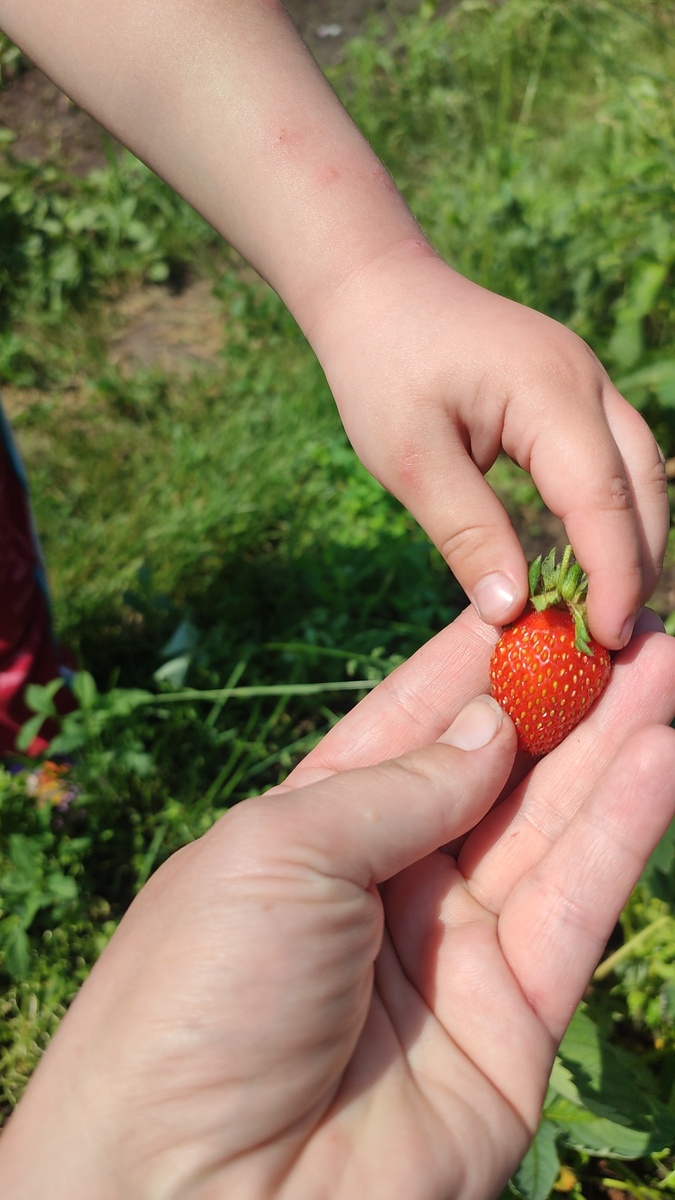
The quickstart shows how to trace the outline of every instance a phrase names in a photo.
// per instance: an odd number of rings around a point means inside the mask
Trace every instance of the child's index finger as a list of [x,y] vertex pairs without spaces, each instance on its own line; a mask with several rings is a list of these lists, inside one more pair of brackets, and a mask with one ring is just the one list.
[[554,430],[547,429],[538,440],[531,462],[531,473],[547,506],[562,519],[576,558],[589,577],[587,609],[590,630],[594,637],[611,651],[623,647],[630,638],[637,611],[651,596],[659,577],[669,529],[669,506],[662,455],[647,425],[610,384],[602,407],[590,406],[569,422],[564,439],[554,437]]
[[633,507],[615,511],[590,506],[570,514],[565,519],[565,525],[577,559],[588,575],[587,615],[591,634],[611,651],[621,649],[630,639],[638,610],[651,589],[645,576],[640,534],[636,513]]

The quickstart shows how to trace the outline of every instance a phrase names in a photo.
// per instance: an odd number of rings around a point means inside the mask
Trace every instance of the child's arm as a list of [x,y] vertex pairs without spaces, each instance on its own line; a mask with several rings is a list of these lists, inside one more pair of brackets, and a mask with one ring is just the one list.
[[610,648],[626,641],[636,610],[656,584],[667,535],[668,507],[663,466],[654,440],[639,415],[621,398],[585,344],[563,326],[471,284],[437,259],[394,185],[335,97],[277,0],[116,0],[113,5],[80,0],[0,0],[0,25],[69,95],[144,159],[213,224],[272,285],[295,316],[324,367],[350,438],[363,463],[418,517],[485,618],[497,624],[515,616],[525,602],[526,574],[522,552],[506,514],[482,476],[501,447],[531,473],[547,505],[564,520],[577,556],[590,575],[589,616],[592,632]]

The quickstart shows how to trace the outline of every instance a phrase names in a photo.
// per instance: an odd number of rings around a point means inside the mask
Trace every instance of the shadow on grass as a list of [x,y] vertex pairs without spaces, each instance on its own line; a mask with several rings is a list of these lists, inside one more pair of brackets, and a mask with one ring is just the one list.
[[270,544],[240,553],[223,553],[218,571],[205,577],[192,570],[178,581],[172,597],[154,591],[150,575],[140,577],[138,587],[119,601],[75,616],[74,622],[63,630],[64,640],[72,645],[82,664],[94,674],[101,686],[149,686],[162,657],[162,650],[181,621],[189,620],[199,635],[194,656],[195,686],[218,686],[243,657],[251,663],[246,683],[281,682],[298,676],[290,657],[266,650],[269,645],[292,642],[306,646],[303,662],[314,678],[337,678],[332,667],[327,675],[321,648],[365,655],[374,653],[406,657],[453,618],[465,603],[465,596],[432,547],[421,536],[405,541],[385,536],[368,549],[327,544],[321,552],[289,553],[287,546]]
[[[198,633],[186,684],[206,690],[225,686],[239,664],[239,685],[289,684],[289,695],[212,703],[163,704],[105,723],[81,754],[77,772],[82,784],[88,844],[81,863],[93,895],[103,896],[116,916],[124,910],[139,885],[174,849],[204,832],[227,806],[278,781],[358,699],[360,692],[331,690],[330,682],[381,677],[449,622],[464,605],[463,595],[437,554],[420,534],[405,540],[384,535],[375,545],[356,549],[329,543],[319,552],[290,555],[285,543],[224,555],[217,573],[180,578],[173,598],[153,592],[151,577],[144,575],[135,594],[117,605],[94,608],[64,632],[77,638],[76,652],[103,692],[115,687],[154,689],[153,673],[162,660],[161,652],[180,622],[188,620]],[[326,682],[326,690],[312,695],[292,695],[294,685]],[[76,810],[65,823],[72,837],[80,832]]]

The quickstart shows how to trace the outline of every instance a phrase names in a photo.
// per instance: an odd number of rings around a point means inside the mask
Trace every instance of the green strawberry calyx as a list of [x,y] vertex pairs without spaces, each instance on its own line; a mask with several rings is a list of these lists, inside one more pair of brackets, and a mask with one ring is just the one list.
[[573,557],[572,547],[568,544],[563,551],[561,559],[557,562],[557,552],[554,547],[544,558],[541,554],[530,563],[529,572],[530,602],[538,612],[553,607],[567,607],[574,622],[576,648],[581,652],[592,657],[593,653],[587,621],[586,602],[588,577]]

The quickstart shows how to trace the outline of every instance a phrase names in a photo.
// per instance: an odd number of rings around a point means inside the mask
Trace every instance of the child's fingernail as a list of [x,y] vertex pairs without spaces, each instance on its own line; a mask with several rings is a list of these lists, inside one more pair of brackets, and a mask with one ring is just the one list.
[[484,577],[474,587],[472,601],[482,620],[489,624],[499,624],[511,608],[518,594],[518,590],[513,580],[504,575],[495,573]]
[[503,723],[503,712],[500,706],[492,697],[485,695],[472,700],[458,715],[451,726],[438,740],[444,743],[463,750],[474,750],[486,746],[497,733]]

